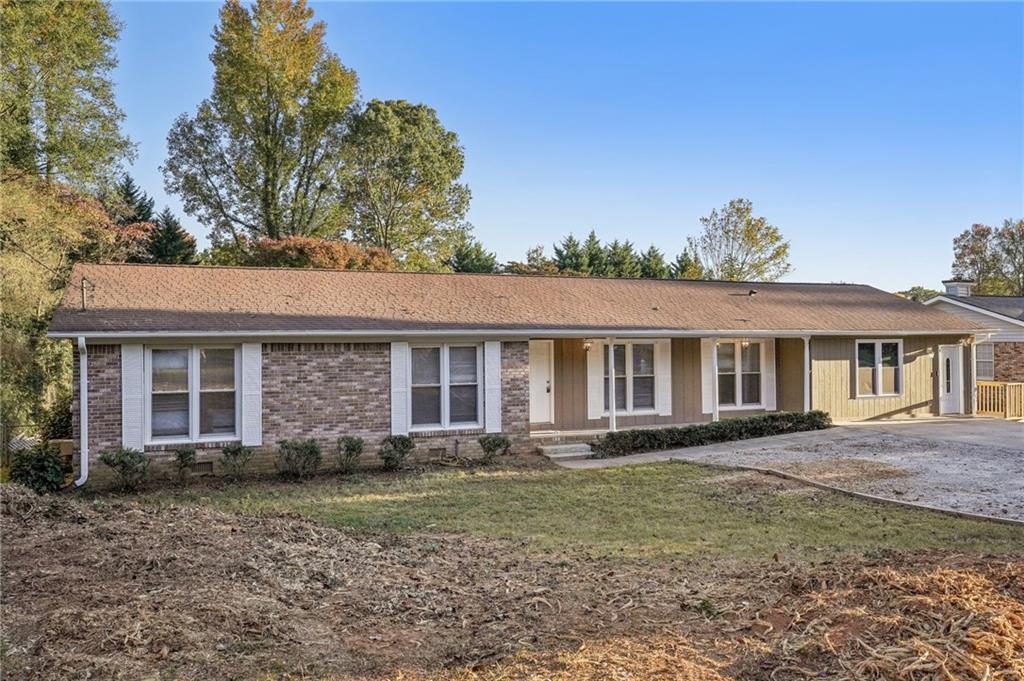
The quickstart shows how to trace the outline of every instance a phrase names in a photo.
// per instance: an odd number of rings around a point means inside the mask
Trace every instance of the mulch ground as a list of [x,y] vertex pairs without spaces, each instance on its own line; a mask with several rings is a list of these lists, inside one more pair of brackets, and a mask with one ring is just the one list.
[[494,679],[993,679],[1024,679],[1024,559],[1000,559],[942,553],[889,554],[821,563],[680,561],[594,558],[581,551],[541,554],[516,543],[449,536],[355,534],[294,517],[253,518],[191,508],[159,509],[118,502],[96,504],[60,497],[41,497],[11,484],[0,486],[2,659],[4,678],[199,679],[288,678]]

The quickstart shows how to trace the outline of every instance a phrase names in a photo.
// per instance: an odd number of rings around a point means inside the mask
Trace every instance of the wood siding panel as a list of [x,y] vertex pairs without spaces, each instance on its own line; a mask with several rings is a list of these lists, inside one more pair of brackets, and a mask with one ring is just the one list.
[[[938,415],[938,400],[937,353],[939,344],[958,344],[964,337],[954,336],[926,336],[903,338],[904,383],[902,395],[887,397],[855,397],[854,368],[856,338],[816,337],[812,339],[812,408],[827,411],[836,421],[850,421]],[[969,365],[969,347],[964,347],[965,412],[970,412],[972,376]]]
[[[554,339],[555,430],[566,430],[607,429],[608,418],[587,419],[587,356],[583,339]],[[701,422],[710,420],[710,416],[701,414],[700,389],[700,352],[699,339],[689,338],[672,340],[672,415],[665,416],[653,414],[633,416],[617,414],[617,425],[621,428],[646,425],[666,425]]]
[[804,366],[804,344],[802,339],[780,339],[776,340],[776,371],[777,393],[777,408],[781,411],[803,411],[803,400],[804,384],[803,380]]

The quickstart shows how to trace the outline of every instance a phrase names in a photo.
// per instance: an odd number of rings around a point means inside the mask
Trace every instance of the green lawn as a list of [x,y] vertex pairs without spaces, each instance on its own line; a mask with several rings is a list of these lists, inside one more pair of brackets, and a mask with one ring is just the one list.
[[751,474],[735,474],[682,462],[587,471],[541,468],[446,469],[388,477],[370,474],[344,478],[329,475],[301,485],[272,482],[257,482],[217,488],[198,486],[183,490],[171,488],[140,495],[142,503],[164,505],[198,504],[245,514],[298,513],[327,524],[372,532],[457,532],[483,536],[529,540],[527,545],[545,550],[573,544],[597,554],[770,558],[776,553],[789,558],[821,558],[842,553],[860,553],[888,549],[944,549],[958,551],[1024,554],[1024,529],[871,503]]

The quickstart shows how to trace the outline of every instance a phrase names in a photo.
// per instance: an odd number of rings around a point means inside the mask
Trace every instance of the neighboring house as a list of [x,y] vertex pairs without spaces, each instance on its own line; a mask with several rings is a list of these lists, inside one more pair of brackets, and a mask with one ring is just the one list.
[[1024,296],[992,296],[971,294],[974,282],[962,280],[948,280],[943,282],[946,292],[929,300],[925,304],[976,323],[992,332],[978,334],[975,348],[976,356],[976,379],[981,380],[1012,382],[1024,382]]
[[639,426],[697,423],[776,410],[827,410],[837,421],[971,413],[971,346],[977,326],[956,316],[863,285],[720,282],[108,264],[75,266],[49,335],[76,342],[74,428],[91,461],[105,448],[121,445],[155,453],[193,444],[201,461],[214,459],[225,442],[240,442],[257,448],[256,463],[272,470],[275,444],[286,438],[315,437],[330,453],[339,435],[366,437],[371,452],[387,434],[410,434],[420,455],[475,454],[480,433],[506,433],[520,452],[548,439]]

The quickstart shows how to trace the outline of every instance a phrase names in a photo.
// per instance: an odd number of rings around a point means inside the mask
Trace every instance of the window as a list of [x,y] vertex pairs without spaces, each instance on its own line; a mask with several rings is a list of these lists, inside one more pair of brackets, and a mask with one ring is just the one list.
[[[627,342],[620,344],[616,343],[613,351],[615,375],[615,403],[616,413],[626,414],[648,412],[653,412],[655,408],[655,354],[654,343],[646,342]],[[604,370],[604,410],[609,411],[609,381],[608,348],[607,344],[601,344]]]
[[977,380],[994,380],[994,348],[992,343],[981,343],[976,346],[976,376]]
[[881,396],[902,394],[902,342],[897,340],[879,340],[875,341],[856,341],[856,387],[858,396]]
[[236,384],[238,353],[235,347],[191,347],[147,348],[148,382],[148,441],[181,441],[233,439],[237,437],[238,407]]
[[480,426],[481,400],[481,345],[465,345],[443,344],[435,346],[412,347],[411,352],[411,424],[414,429],[461,427],[476,427]]
[[758,341],[725,341],[718,343],[716,350],[718,367],[718,388],[719,406],[724,407],[747,408],[760,406],[762,401],[762,343]]

